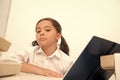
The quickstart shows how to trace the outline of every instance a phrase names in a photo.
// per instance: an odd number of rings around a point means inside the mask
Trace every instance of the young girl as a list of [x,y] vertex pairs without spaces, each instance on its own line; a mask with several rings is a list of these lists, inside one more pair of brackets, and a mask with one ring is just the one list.
[[[22,72],[38,74],[46,76],[57,77],[63,77],[63,76],[71,65],[72,65],[72,61],[69,56],[69,49],[67,44],[65,40],[62,35],[61,31],[62,31],[60,24],[55,20],[51,18],[43,18],[37,22],[35,32],[36,30],[36,41],[33,41],[32,45],[34,46],[30,47],[29,47],[24,50],[24,52],[16,53],[12,54],[8,60],[9,61],[14,61],[22,64],[21,72],[22,70]],[[61,43],[59,46],[57,43],[59,39],[61,39]],[[6,59],[7,60],[5,57],[4,60]]]

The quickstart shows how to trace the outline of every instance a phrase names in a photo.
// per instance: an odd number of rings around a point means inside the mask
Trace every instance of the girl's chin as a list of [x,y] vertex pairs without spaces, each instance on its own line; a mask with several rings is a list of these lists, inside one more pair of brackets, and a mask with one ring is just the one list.
[[48,46],[44,43],[40,44],[41,48],[42,47]]

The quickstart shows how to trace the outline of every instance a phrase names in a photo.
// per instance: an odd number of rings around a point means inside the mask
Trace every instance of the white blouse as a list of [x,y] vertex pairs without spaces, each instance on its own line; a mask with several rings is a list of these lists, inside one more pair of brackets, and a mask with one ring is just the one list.
[[72,59],[66,54],[58,48],[56,50],[53,54],[47,57],[40,47],[39,46],[36,46],[32,47],[26,47],[25,50],[17,53],[14,53],[8,56],[2,56],[0,59],[2,61],[10,61],[8,62],[13,61],[19,63],[25,62],[28,63],[33,64],[37,66],[45,68],[58,72],[62,74],[65,74],[73,63]]

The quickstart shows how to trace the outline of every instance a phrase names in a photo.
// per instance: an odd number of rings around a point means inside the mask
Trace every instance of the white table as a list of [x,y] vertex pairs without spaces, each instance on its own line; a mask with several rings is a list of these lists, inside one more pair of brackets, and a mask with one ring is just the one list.
[[61,78],[49,77],[38,75],[26,73],[18,73],[20,74],[12,75],[13,76],[0,77],[0,80],[63,80],[63,78]]

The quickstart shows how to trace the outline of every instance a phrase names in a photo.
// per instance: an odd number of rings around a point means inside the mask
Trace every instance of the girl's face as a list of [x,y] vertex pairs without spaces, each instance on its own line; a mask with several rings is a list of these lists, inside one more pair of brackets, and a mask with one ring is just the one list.
[[42,47],[49,47],[53,45],[56,45],[58,39],[61,38],[61,34],[56,31],[56,30],[50,21],[46,20],[42,20],[44,21],[39,22],[37,26],[36,27],[36,37],[38,44]]

